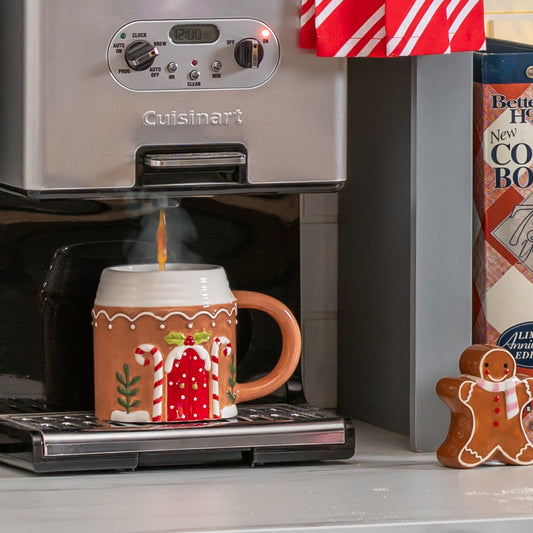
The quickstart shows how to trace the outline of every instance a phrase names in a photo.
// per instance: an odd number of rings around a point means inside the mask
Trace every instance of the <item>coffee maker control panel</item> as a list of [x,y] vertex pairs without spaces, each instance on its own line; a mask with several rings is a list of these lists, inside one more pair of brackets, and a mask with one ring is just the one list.
[[257,19],[202,19],[198,20],[142,20],[129,23],[118,30],[109,43],[107,54],[108,65],[112,76],[121,86],[134,91],[159,91],[221,89],[245,89],[260,86],[274,75],[280,60],[280,47],[278,39],[272,28]]

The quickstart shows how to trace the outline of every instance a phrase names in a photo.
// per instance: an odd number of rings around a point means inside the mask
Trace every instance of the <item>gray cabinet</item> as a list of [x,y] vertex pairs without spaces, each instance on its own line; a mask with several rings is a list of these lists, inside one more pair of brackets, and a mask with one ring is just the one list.
[[470,344],[471,330],[472,108],[472,53],[439,56],[392,59],[355,59],[349,61],[349,81],[348,184],[339,197],[339,407],[342,413],[410,436],[411,448],[424,451],[435,450],[448,432],[449,411],[433,392],[439,377],[458,374],[458,359],[463,349]]

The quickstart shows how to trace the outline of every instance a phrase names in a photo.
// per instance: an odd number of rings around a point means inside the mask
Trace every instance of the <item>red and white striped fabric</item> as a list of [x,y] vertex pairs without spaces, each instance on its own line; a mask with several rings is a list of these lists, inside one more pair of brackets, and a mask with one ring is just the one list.
[[438,54],[485,49],[485,38],[483,0],[302,0],[300,45],[304,48],[316,48],[317,56],[328,57],[391,57],[432,54]]

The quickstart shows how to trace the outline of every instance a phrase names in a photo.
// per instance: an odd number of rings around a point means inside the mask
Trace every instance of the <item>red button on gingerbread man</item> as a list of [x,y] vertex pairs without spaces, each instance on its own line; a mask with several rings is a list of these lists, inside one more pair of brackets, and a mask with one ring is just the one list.
[[451,421],[447,438],[437,451],[437,458],[444,465],[457,468],[467,468],[476,466],[490,460],[497,460],[507,464],[522,465],[533,465],[533,446],[527,437],[523,426],[522,412],[533,396],[533,378],[520,374],[516,375],[516,365],[513,356],[506,350],[497,346],[479,344],[467,348],[460,357],[459,365],[462,376],[453,378],[449,377],[439,380],[436,389],[438,395],[451,410]]

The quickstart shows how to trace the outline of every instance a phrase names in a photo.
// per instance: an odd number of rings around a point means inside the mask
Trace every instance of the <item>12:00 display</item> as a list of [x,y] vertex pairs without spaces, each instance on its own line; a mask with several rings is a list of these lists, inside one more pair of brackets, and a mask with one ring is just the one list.
[[214,43],[219,37],[220,33],[218,27],[212,24],[189,24],[185,25],[181,24],[172,27],[169,32],[169,39],[175,44],[191,44]]

